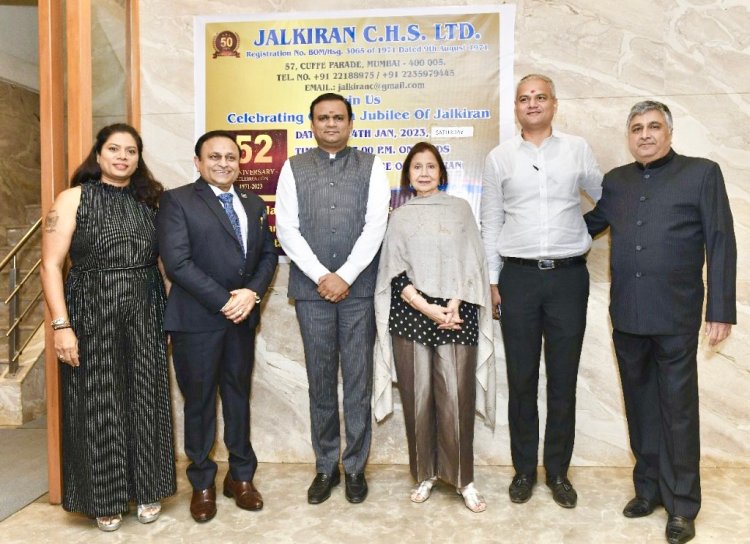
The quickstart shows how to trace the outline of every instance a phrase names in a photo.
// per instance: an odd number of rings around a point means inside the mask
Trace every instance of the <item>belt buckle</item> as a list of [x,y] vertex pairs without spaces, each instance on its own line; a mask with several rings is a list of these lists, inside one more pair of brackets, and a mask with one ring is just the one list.
[[554,269],[555,267],[555,263],[554,259],[541,259],[539,260],[538,261],[538,268],[541,270],[547,270]]

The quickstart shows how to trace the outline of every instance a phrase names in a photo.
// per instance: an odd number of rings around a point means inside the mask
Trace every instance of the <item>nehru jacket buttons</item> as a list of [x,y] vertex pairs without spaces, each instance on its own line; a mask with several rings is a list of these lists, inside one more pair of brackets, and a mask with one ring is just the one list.
[[640,272],[636,272],[635,275],[636,278],[640,278],[642,277],[642,273]]
[[642,202],[646,201],[647,197],[646,196],[642,196],[638,199]]
[[641,226],[643,225],[643,221],[641,220],[637,220],[636,224],[637,226]]
[[642,246],[640,245],[636,245],[635,249],[637,250],[635,251],[640,251],[642,250]]

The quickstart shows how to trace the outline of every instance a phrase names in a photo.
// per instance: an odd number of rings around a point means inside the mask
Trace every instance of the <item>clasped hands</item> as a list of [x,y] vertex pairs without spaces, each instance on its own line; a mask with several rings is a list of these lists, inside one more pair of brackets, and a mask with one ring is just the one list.
[[256,293],[249,289],[245,288],[230,291],[230,298],[221,310],[221,312],[224,316],[235,324],[239,324],[249,316],[253,309],[256,303]]
[[461,301],[458,299],[450,299],[447,306],[441,306],[437,304],[429,304],[425,309],[425,315],[437,324],[439,330],[461,330],[463,321],[460,317],[459,308]]
[[328,302],[337,303],[348,297],[349,293],[349,284],[335,273],[330,272],[320,277],[318,284],[317,291],[320,296]]

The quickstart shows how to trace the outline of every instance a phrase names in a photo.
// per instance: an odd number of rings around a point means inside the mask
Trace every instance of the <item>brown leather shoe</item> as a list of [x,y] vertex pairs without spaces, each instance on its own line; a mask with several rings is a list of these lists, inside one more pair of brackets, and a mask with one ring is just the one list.
[[191,498],[190,511],[192,516],[195,521],[200,523],[210,521],[216,514],[216,492],[215,485],[209,488],[202,490],[194,490]]
[[228,471],[223,484],[223,495],[229,498],[234,497],[237,507],[248,510],[261,510],[263,507],[263,500],[261,494],[255,487],[252,481],[234,481]]

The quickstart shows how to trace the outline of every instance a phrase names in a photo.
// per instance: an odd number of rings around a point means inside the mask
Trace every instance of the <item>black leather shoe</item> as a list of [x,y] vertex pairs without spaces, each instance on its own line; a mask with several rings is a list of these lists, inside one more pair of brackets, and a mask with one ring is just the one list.
[[520,474],[516,474],[513,479],[511,484],[509,487],[509,492],[510,498],[513,503],[526,503],[532,496],[533,487],[536,483],[536,479],[535,475]]
[[308,490],[308,502],[311,504],[319,504],[325,501],[330,497],[331,489],[340,483],[340,475],[337,469],[332,475],[330,475],[323,473],[318,473],[314,479]]
[[638,518],[650,515],[654,510],[658,503],[642,497],[636,496],[627,503],[623,511],[623,515],[628,518]]
[[364,473],[357,473],[353,474],[345,474],[345,493],[347,500],[351,503],[360,503],[364,501],[368,493],[368,488]]
[[554,501],[560,506],[564,508],[574,508],[577,503],[577,494],[570,481],[565,476],[557,476],[553,477],[548,477],[545,484],[551,489]]
[[684,517],[670,514],[668,520],[666,527],[666,539],[669,544],[682,544],[691,540],[694,538],[695,534],[694,520],[688,519]]

